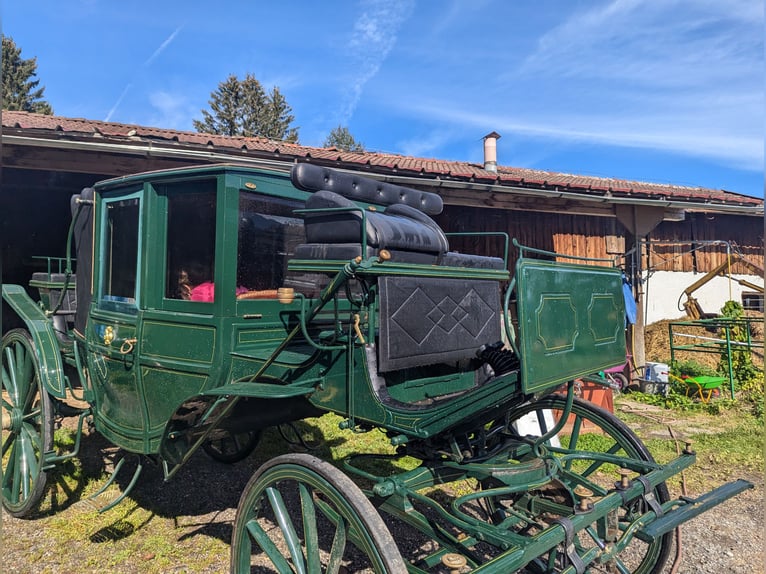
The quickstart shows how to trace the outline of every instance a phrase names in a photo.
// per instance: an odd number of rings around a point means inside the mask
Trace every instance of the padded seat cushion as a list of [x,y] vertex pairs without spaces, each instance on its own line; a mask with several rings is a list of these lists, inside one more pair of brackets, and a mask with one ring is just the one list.
[[[365,211],[365,232],[367,245],[377,251],[381,249],[398,250],[437,254],[444,253],[450,249],[447,238],[435,222],[426,214],[405,204],[390,205],[384,212],[369,210]],[[306,202],[306,209],[344,209],[345,211],[318,213],[307,213],[304,218],[307,243],[325,243],[336,244],[361,243],[362,235],[362,213],[354,202],[334,192],[322,190],[312,194]]]
[[327,190],[360,202],[386,206],[403,204],[431,215],[441,214],[443,207],[442,197],[434,193],[423,191],[383,182],[353,173],[345,173],[326,167],[305,163],[298,163],[291,169],[291,180],[294,186],[299,189],[312,192],[322,190]]
[[497,269],[501,270],[506,267],[502,258],[470,254],[466,254],[455,252],[448,252],[439,257],[438,264],[442,266],[488,269]]

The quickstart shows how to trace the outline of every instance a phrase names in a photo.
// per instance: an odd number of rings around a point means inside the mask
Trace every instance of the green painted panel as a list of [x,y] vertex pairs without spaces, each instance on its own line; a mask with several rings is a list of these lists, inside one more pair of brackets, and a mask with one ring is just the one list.
[[144,430],[144,423],[142,399],[138,382],[134,372],[135,364],[123,359],[112,359],[107,355],[113,350],[102,347],[91,350],[88,354],[88,362],[98,404],[97,417],[117,432],[140,435]]
[[526,394],[556,386],[566,381],[624,363],[625,359],[625,313],[620,269],[589,265],[578,265],[527,259],[519,262],[516,275],[517,283],[520,351],[522,355],[522,389]]
[[213,360],[216,341],[216,329],[211,326],[163,322],[154,320],[145,320],[143,326],[143,332],[141,354],[143,358],[154,358],[160,360],[182,361],[192,363],[210,364]]
[[142,378],[146,396],[146,405],[148,413],[148,434],[155,434],[161,431],[178,406],[190,397],[200,394],[204,387],[208,376],[184,372],[174,371],[164,368],[142,367]]
[[55,335],[53,323],[40,308],[27,294],[21,286],[9,284],[4,284],[2,288],[2,297],[24,322],[34,342],[34,348],[39,364],[40,377],[48,392],[56,398],[65,398],[65,386],[63,366],[58,341]]

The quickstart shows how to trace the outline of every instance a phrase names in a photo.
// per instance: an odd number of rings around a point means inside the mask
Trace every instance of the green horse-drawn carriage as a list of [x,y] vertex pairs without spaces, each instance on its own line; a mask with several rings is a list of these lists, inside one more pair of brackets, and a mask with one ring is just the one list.
[[[21,286],[3,285],[3,298],[27,327],[10,331],[2,338],[2,502],[14,517],[28,514],[44,494],[47,471],[77,453],[84,422],[128,453],[159,462],[169,480],[200,446],[218,461],[235,462],[251,453],[264,429],[328,412],[340,414],[349,433],[382,428],[396,454],[359,453],[333,465],[308,454],[287,454],[270,459],[257,470],[241,496],[231,542],[231,572],[247,572],[262,566],[281,573],[490,571],[659,573],[669,554],[674,527],[751,486],[739,480],[696,499],[671,500],[664,482],[694,462],[692,451],[659,466],[638,438],[614,416],[574,397],[573,380],[625,362],[624,305],[620,271],[605,263],[564,263],[551,254],[521,247],[513,278],[508,271],[508,240],[500,257],[458,253],[431,217],[443,209],[440,196],[303,163],[287,174],[225,165],[152,172],[104,181],[74,197],[67,258],[73,241],[78,263],[53,261],[29,283],[40,292],[36,303]],[[54,419],[77,416],[78,438],[72,453],[53,450]],[[460,481],[447,503],[432,487]],[[398,547],[390,530],[407,534],[407,547]]]

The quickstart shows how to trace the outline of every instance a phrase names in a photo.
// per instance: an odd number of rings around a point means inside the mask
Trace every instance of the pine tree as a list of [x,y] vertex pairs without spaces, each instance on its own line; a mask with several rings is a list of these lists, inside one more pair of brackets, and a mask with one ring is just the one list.
[[358,152],[364,152],[365,150],[364,145],[360,142],[356,141],[347,128],[339,125],[330,132],[324,143],[324,147],[334,147],[343,151]]
[[266,92],[260,82],[251,74],[247,74],[243,80],[239,80],[236,75],[230,75],[211,95],[209,102],[210,110],[202,110],[202,120],[193,120],[193,125],[198,132],[211,133],[230,136],[261,137],[292,142],[298,142],[298,128],[289,127],[295,119],[286,100],[277,87],[273,88],[270,93]]
[[17,111],[25,111],[43,114],[51,115],[53,110],[49,102],[43,100],[44,87],[38,88],[40,80],[33,79],[36,75],[37,63],[36,58],[25,59],[21,58],[21,50],[10,37],[2,36],[2,70],[3,98],[2,105],[3,109]]

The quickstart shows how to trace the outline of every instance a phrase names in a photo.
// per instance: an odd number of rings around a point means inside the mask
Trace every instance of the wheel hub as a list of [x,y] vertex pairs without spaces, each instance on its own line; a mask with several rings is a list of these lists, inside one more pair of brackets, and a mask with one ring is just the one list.
[[2,430],[7,430],[15,434],[20,432],[23,419],[23,414],[20,409],[14,407],[11,411],[4,411],[2,419]]

